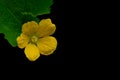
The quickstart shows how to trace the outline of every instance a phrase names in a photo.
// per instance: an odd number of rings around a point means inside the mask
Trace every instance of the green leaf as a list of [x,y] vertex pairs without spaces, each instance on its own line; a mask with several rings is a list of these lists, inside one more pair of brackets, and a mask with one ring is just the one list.
[[17,46],[16,38],[20,35],[22,26],[22,24],[28,21],[32,21],[33,20],[38,22],[40,20],[36,17],[39,15],[48,14],[50,13],[50,8],[53,3],[53,0],[0,0],[0,33],[6,34],[5,35],[5,37],[9,42],[12,46]]

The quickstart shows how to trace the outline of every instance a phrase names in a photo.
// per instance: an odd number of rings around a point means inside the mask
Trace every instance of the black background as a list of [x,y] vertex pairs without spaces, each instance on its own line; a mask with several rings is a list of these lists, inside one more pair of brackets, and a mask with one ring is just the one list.
[[52,55],[46,56],[41,55],[40,58],[33,62],[31,62],[26,58],[24,53],[24,49],[20,49],[17,47],[12,47],[5,38],[5,35],[1,33],[0,34],[0,62],[3,66],[4,64],[7,65],[49,65],[47,66],[54,65],[61,65],[61,66],[65,64],[66,64],[65,61],[65,54],[67,54],[65,48],[65,30],[67,26],[66,27],[66,22],[67,16],[65,12],[67,10],[65,6],[66,4],[59,0],[58,2],[58,0],[54,0],[54,4],[51,7],[51,13],[49,14],[47,14],[40,16],[37,17],[41,19],[47,18],[51,18],[52,22],[56,25],[56,32],[53,34],[54,38],[55,36],[58,42],[58,45],[56,50]]
[[[42,70],[41,68],[43,65],[46,69],[55,70],[50,68],[56,68],[56,71],[61,70],[59,71],[63,71],[62,73],[66,72],[72,74],[77,74],[77,72],[85,76],[84,78],[88,78],[98,76],[98,74],[101,78],[101,75],[106,74],[105,70],[110,67],[105,67],[106,65],[109,61],[109,59],[105,60],[108,56],[107,52],[112,50],[104,50],[108,47],[105,45],[108,40],[105,43],[106,36],[108,36],[109,35],[105,35],[107,30],[105,30],[107,25],[112,23],[107,23],[107,18],[110,19],[105,16],[109,16],[109,11],[107,12],[108,9],[112,10],[110,9],[112,8],[108,8],[109,6],[106,7],[106,3],[107,5],[108,3],[96,1],[97,2],[87,1],[80,1],[76,2],[76,0],[72,1],[60,0],[54,0],[54,4],[51,7],[51,12],[52,13],[41,16],[37,16],[40,18],[46,18],[50,17],[55,25],[56,23],[56,29],[57,27],[55,34],[52,36],[55,36],[58,42],[58,46],[56,50],[53,55],[47,56],[41,56],[37,61],[33,62],[28,61],[24,54],[24,50],[22,50],[17,47],[12,47],[4,37],[4,35],[0,33],[0,63],[4,64],[15,65],[19,64],[20,65],[38,65],[34,67],[40,67],[40,71]],[[71,78],[72,76],[67,75]],[[87,76],[90,75],[90,77]],[[62,69],[64,68],[65,70]],[[70,72],[73,71],[75,72]]]

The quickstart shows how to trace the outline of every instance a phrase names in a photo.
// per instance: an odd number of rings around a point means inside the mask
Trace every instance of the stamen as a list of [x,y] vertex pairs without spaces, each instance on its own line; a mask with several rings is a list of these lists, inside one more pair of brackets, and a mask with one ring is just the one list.
[[32,42],[35,43],[38,41],[38,37],[36,36],[32,36],[31,39]]

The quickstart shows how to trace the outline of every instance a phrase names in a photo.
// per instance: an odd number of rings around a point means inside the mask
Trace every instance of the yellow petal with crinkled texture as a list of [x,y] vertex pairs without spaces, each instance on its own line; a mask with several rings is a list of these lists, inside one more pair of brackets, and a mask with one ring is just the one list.
[[34,21],[29,21],[31,22],[24,23],[22,27],[22,33],[26,34],[26,35],[30,36],[34,34],[38,31],[38,24]]
[[55,24],[52,23],[51,19],[42,19],[39,23],[39,27],[37,33],[38,36],[41,37],[47,36],[51,35],[55,32],[56,28]]
[[41,54],[44,55],[49,55],[53,53],[56,49],[57,45],[57,41],[54,37],[50,36],[45,36],[47,37],[40,38],[37,43],[37,45]]
[[40,53],[38,47],[34,44],[30,44],[32,43],[28,44],[25,48],[25,52],[24,50],[26,56],[30,61],[34,61],[38,59],[40,57]]
[[17,39],[18,47],[22,49],[22,48],[26,47],[27,43],[28,45],[29,39],[26,35],[22,34],[21,35],[17,37]]

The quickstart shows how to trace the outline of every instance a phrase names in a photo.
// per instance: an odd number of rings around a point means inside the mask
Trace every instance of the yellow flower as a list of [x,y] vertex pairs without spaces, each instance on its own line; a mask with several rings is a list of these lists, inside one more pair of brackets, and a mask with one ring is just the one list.
[[39,23],[38,25],[35,21],[31,21],[23,24],[22,29],[22,33],[18,37],[17,39],[18,47],[22,49],[25,48],[24,52],[25,52],[26,57],[31,61],[33,61],[37,60],[40,56],[40,54],[45,55],[49,55],[53,53],[56,49],[57,45],[57,39],[56,41],[55,37],[50,36],[55,32],[56,28],[55,24],[52,23],[51,19],[42,19]]

